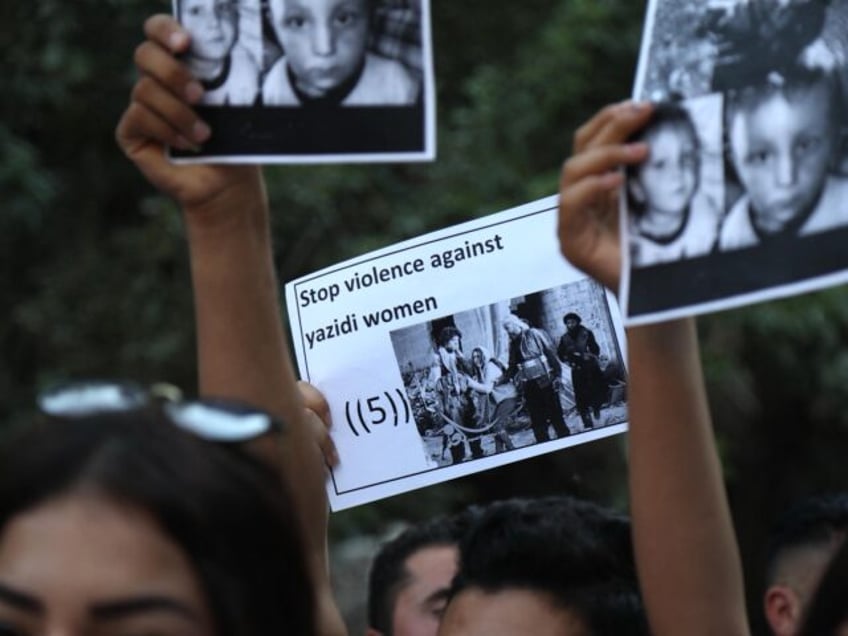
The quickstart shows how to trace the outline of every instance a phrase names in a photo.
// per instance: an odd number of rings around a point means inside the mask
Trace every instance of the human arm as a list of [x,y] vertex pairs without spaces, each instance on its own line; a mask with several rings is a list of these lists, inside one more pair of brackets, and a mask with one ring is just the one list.
[[141,74],[116,133],[118,144],[153,185],[176,200],[181,205],[188,241],[196,317],[200,393],[245,401],[270,411],[286,423],[284,436],[259,439],[253,450],[280,468],[301,520],[301,530],[319,604],[319,634],[332,635],[346,633],[330,591],[326,537],[328,511],[324,493],[325,469],[321,448],[315,437],[314,414],[306,410],[297,386],[282,325],[278,287],[273,265],[267,200],[261,173],[257,166],[174,165],[165,160],[164,145],[187,148],[206,140],[210,133],[191,106],[201,98],[202,89],[176,57],[187,50],[189,42],[187,35],[171,17],[159,14],[145,23],[146,41],[137,49],[135,58]]
[[[634,543],[640,585],[654,636],[676,635],[743,635],[748,633],[740,562],[714,441],[699,360],[694,320],[688,319],[628,329],[628,352],[630,363],[629,407],[629,477]],[[617,289],[621,259],[617,198],[622,179],[619,167],[640,162],[648,156],[646,144],[625,142],[648,121],[652,108],[625,103],[606,107],[582,127],[575,136],[574,153],[563,168],[560,191],[559,236],[562,252],[570,262],[611,289]]]

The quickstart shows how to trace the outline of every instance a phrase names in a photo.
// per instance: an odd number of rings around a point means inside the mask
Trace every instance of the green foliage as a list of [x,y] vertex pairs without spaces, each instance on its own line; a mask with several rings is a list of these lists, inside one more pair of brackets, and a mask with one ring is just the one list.
[[[145,380],[166,379],[190,388],[194,381],[193,331],[186,262],[179,218],[172,205],[154,194],[114,145],[113,132],[135,77],[131,54],[141,38],[144,17],[169,8],[169,3],[132,0],[45,0],[35,3],[5,3],[0,47],[6,63],[0,132],[0,186],[5,208],[0,220],[0,298],[7,318],[0,325],[0,421],[9,422],[27,414],[36,388],[58,377],[125,376]],[[280,276],[283,281],[383,245],[557,191],[558,168],[568,151],[574,128],[602,103],[629,95],[643,8],[642,4],[619,0],[527,0],[520,5],[494,5],[487,0],[467,0],[461,3],[434,2],[432,8],[437,91],[439,160],[431,164],[362,166],[280,167],[267,169]],[[582,474],[594,474],[587,492],[621,500],[621,473],[584,467],[606,464],[600,453],[582,461],[575,452],[560,470],[556,461],[531,464],[523,480],[531,482],[544,473],[549,484],[572,482],[579,491]],[[433,490],[434,506],[418,505],[420,511],[459,505],[475,490],[474,480]],[[380,510],[362,511],[364,524],[407,507],[401,497]],[[486,478],[492,492],[509,486],[495,471]]]
[[[0,327],[0,422],[26,417],[35,389],[54,378],[72,376],[127,376],[143,380],[166,379],[190,388],[194,381],[193,328],[182,229],[174,206],[155,195],[117,149],[111,136],[135,76],[131,58],[147,14],[170,8],[168,3],[131,0],[4,2],[0,50],[5,60],[0,123],[0,264],[0,304],[5,310]],[[438,161],[419,165],[277,167],[267,169],[280,276],[283,281],[386,244],[556,192],[560,162],[567,156],[575,128],[602,104],[629,96],[645,3],[628,0],[527,0],[519,4],[474,0],[435,2],[432,8],[438,95]],[[703,321],[702,341],[710,391],[743,547],[755,572],[765,521],[794,497],[814,488],[832,488],[843,482],[841,453],[848,430],[848,356],[845,352],[848,294],[840,290],[713,316]],[[340,515],[337,532],[344,534],[379,525],[384,518],[457,507],[466,501],[520,493],[569,491],[619,505],[626,501],[623,442],[608,440],[544,458]]]

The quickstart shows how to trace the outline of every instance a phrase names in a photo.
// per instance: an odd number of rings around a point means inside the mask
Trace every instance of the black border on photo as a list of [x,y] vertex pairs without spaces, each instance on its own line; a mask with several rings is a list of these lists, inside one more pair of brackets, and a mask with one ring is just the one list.
[[[414,6],[398,7],[390,2],[375,11],[376,23],[385,25],[370,34],[369,52],[403,63],[418,80],[420,89],[416,102],[408,105],[372,105],[362,106],[340,105],[266,105],[262,103],[262,80],[282,51],[269,21],[267,0],[259,0],[262,46],[258,94],[254,106],[202,105],[196,108],[198,115],[212,128],[212,137],[197,151],[168,148],[168,156],[176,163],[249,163],[288,164],[413,162],[432,161],[436,155],[435,112],[435,82],[433,66],[429,0],[415,0]],[[398,8],[401,12],[396,23],[390,16]],[[177,15],[177,0],[172,0],[172,12]]]
[[829,277],[842,273],[848,278],[848,227],[810,236],[789,238],[749,248],[724,252],[678,262],[631,270],[628,319],[680,309],[684,314],[703,313],[706,304],[723,301],[724,306],[719,308],[731,308],[760,299],[781,297],[798,293],[790,286],[803,283],[805,291],[825,287],[834,283]]
[[214,132],[213,136],[203,147],[200,153],[172,149],[171,154],[176,160],[224,157],[268,157],[272,162],[277,155],[303,156],[308,155],[356,155],[390,153],[421,153],[425,147],[425,120],[423,106],[417,105],[409,107],[347,107],[327,110],[312,110],[295,107],[198,107],[198,113],[211,127]]

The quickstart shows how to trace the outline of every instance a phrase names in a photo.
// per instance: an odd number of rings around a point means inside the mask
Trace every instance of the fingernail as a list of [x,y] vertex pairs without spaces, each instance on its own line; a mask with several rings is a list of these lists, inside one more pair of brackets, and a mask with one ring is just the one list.
[[642,156],[647,153],[648,149],[648,144],[644,142],[635,142],[633,143],[627,144],[625,149],[627,154],[631,157],[638,158]]
[[181,31],[175,31],[170,34],[168,39],[169,45],[173,51],[178,52],[182,50],[188,43],[189,37],[185,32]]
[[194,124],[192,131],[192,138],[199,143],[206,141],[211,135],[211,130],[208,125],[201,121],[199,121]]
[[630,107],[633,112],[637,114],[640,114],[650,109],[652,103],[648,102],[635,102],[635,101],[631,103]]
[[201,84],[197,80],[192,80],[186,85],[185,94],[187,101],[192,104],[198,102],[202,97],[204,93],[204,90]]

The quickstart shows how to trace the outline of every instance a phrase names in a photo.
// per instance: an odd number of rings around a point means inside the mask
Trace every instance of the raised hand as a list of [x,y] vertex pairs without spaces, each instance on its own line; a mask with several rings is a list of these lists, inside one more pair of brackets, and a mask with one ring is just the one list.
[[565,163],[561,173],[558,233],[561,251],[568,261],[615,292],[617,292],[621,266],[618,201],[620,188],[623,182],[622,166],[639,163],[648,157],[648,148],[646,143],[628,143],[627,140],[647,123],[653,111],[652,105],[644,103],[625,102],[604,107],[578,130],[574,135],[573,155]]
[[188,51],[191,37],[170,15],[158,14],[145,21],[144,30],[147,39],[136,48],[134,59],[140,75],[132,91],[130,102],[116,129],[116,138],[119,146],[153,185],[176,200],[188,214],[200,214],[207,204],[220,197],[230,197],[238,201],[247,193],[263,195],[259,169],[254,166],[210,165],[173,165],[165,156],[165,146],[186,150],[198,147],[214,133],[199,117],[193,108],[203,97],[203,88],[177,56]]

